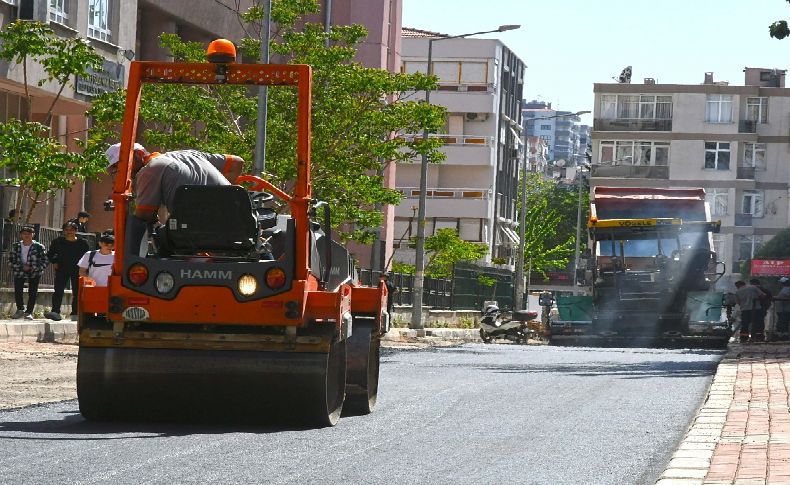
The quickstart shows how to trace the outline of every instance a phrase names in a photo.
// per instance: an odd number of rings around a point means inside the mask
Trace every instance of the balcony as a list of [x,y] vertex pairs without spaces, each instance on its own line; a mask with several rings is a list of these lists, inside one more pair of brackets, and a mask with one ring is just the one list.
[[739,166],[737,169],[737,176],[736,174],[737,179],[751,180],[755,180],[755,167],[746,167]]
[[[430,134],[429,138],[438,138],[443,142],[444,146],[440,149],[447,157],[443,164],[446,165],[478,165],[493,166],[496,160],[496,152],[494,139],[492,136],[462,135]],[[422,135],[407,134],[401,137],[408,141],[422,138]]]
[[[427,203],[425,212],[431,217],[467,217],[488,218],[489,205],[493,204],[490,189],[472,188],[461,188],[429,187],[426,192]],[[404,197],[400,205],[396,207],[396,217],[409,217],[414,215],[411,208],[416,207],[420,192],[418,187],[396,187]]]
[[599,131],[672,131],[672,119],[594,119],[594,130]]
[[757,122],[752,120],[739,120],[738,131],[740,133],[757,133]]
[[496,83],[489,83],[485,84],[481,83],[461,84],[455,83],[441,83],[435,91],[456,92],[478,92],[495,93],[497,88]]
[[592,165],[592,177],[613,178],[630,178],[653,179],[669,179],[669,167],[665,165],[654,166],[634,165]]
[[746,214],[736,213],[734,223],[735,226],[748,227],[752,226],[752,222],[753,216],[752,214]]

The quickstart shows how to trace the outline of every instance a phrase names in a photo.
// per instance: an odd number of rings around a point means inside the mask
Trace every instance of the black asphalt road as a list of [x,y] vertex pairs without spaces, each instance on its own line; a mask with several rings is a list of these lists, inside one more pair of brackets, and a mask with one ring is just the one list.
[[704,396],[722,352],[711,351],[564,348],[533,346],[468,344],[458,347],[423,350],[384,350],[379,406],[371,416],[343,418],[335,428],[321,429],[267,427],[143,424],[92,424],[82,420],[75,401],[0,412],[0,484],[91,483],[133,484],[147,483],[386,484],[415,483],[444,484],[653,484],[667,463]]

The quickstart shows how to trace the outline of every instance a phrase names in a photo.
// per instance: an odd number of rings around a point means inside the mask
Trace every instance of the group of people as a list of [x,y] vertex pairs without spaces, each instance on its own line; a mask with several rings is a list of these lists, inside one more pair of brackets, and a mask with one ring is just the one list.
[[[84,276],[91,278],[97,286],[106,286],[111,270],[113,260],[114,236],[111,231],[101,234],[98,249],[90,250],[87,241],[77,235],[80,229],[79,215],[76,219],[67,221],[62,227],[63,233],[52,241],[48,250],[41,242],[34,240],[35,228],[24,224],[19,230],[19,240],[12,245],[9,255],[9,260],[13,273],[16,309],[13,318],[22,318],[32,320],[37,298],[40,279],[48,265],[52,264],[55,271],[54,287],[51,311],[44,314],[47,318],[57,321],[61,320],[61,306],[67,283],[70,283],[72,291],[71,312],[71,320],[77,320],[77,312],[79,277]],[[24,288],[27,283],[28,290],[27,307],[24,303]]]
[[775,304],[777,318],[774,336],[774,340],[787,340],[790,336],[790,277],[784,276],[778,279],[781,288],[777,295],[772,295],[771,291],[761,285],[760,280],[755,278],[750,280],[748,285],[743,280],[735,283],[736,288],[735,297],[740,310],[741,317],[740,342],[760,342],[765,340],[765,318],[771,305]]

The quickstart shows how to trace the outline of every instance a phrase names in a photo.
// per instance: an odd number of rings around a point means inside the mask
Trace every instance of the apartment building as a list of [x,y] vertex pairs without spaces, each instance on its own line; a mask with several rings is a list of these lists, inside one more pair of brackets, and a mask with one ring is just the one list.
[[533,100],[528,102],[524,102],[522,106],[522,115],[527,136],[537,136],[544,139],[548,146],[548,161],[566,160],[566,165],[576,165],[585,161],[584,155],[589,141],[590,126],[579,124],[580,118],[571,112],[552,109],[551,103]]
[[714,249],[726,266],[728,275],[719,284],[728,287],[738,275],[742,261],[752,258],[761,245],[790,224],[788,200],[790,183],[790,89],[785,88],[785,70],[746,67],[744,86],[732,86],[725,82],[714,82],[712,73],[706,73],[702,84],[658,84],[651,78],[643,84],[594,84],[595,106],[592,140],[593,159],[590,185],[653,187],[705,187],[713,218],[722,220],[722,232],[713,236]]
[[[439,88],[431,94],[431,103],[447,107],[448,117],[445,132],[437,135],[445,142],[442,150],[448,157],[443,163],[429,167],[426,213],[426,235],[432,235],[440,228],[454,228],[464,240],[486,243],[490,250],[484,263],[495,261],[513,264],[519,240],[514,230],[517,224],[516,209],[518,172],[523,151],[523,131],[520,108],[525,66],[523,62],[499,40],[466,38],[444,39],[445,35],[404,28],[402,43],[403,73],[427,72],[428,39],[433,37],[432,71],[439,79]],[[420,162],[409,164],[398,164],[395,186],[404,194],[404,199],[395,211],[396,261],[414,262],[414,251],[408,247],[409,238],[417,234],[416,208],[418,204],[420,180]]]
[[[124,85],[129,61],[135,47],[136,22],[127,19],[136,19],[137,1],[101,0],[1,0],[0,5],[0,29],[18,19],[35,20],[48,23],[57,35],[65,37],[83,37],[88,39],[99,54],[105,58],[102,68],[83,78],[75,79],[73,85],[67,85],[54,108],[54,116],[51,125],[54,133],[59,135],[60,142],[72,150],[78,149],[73,139],[84,135],[88,122],[84,115],[95,95]],[[10,118],[27,119],[28,107],[24,97],[23,66],[1,62],[0,67],[0,121],[6,121]],[[87,197],[85,184],[81,184],[70,191],[59,191],[55,196],[40,203],[32,217],[34,221],[50,226],[58,226],[65,220],[84,208],[83,202]],[[38,87],[38,82],[46,77],[42,67],[30,61],[27,66],[27,75],[33,101],[30,109],[32,121],[42,121],[57,93],[57,86],[49,81]],[[16,187],[3,187],[0,193],[0,209],[5,215],[16,197]],[[0,176],[5,177],[12,176],[4,167]]]
[[537,136],[527,136],[525,139],[525,145],[527,160],[527,170],[532,172],[547,173],[548,165],[548,156],[549,146],[544,138]]

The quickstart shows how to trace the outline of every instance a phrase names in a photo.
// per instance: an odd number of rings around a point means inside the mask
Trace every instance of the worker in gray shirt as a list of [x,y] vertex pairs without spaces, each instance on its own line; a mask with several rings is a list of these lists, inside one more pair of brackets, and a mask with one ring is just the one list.
[[740,308],[741,314],[740,341],[745,342],[751,339],[759,339],[764,332],[764,328],[759,325],[763,320],[758,318],[761,311],[760,298],[764,293],[756,286],[752,285],[748,285],[743,281],[738,281],[735,283],[736,289],[735,293],[737,302]]
[[[228,185],[234,182],[243,169],[244,159],[233,155],[213,154],[192,150],[184,150],[161,153],[156,152],[150,153],[141,145],[134,144],[131,174],[134,181],[134,190],[136,195],[134,217],[129,218],[126,243],[135,245],[143,242],[145,231],[148,223],[156,221],[159,208],[163,205],[172,212],[172,204],[176,189],[183,185]],[[121,147],[117,144],[110,147],[106,153],[108,158],[110,171],[115,171]],[[143,254],[144,248],[139,252]]]
[[790,277],[784,276],[779,279],[779,281],[781,288],[777,295],[774,297],[775,307],[777,314],[777,322],[775,336],[776,340],[787,340],[789,336],[790,327]]

